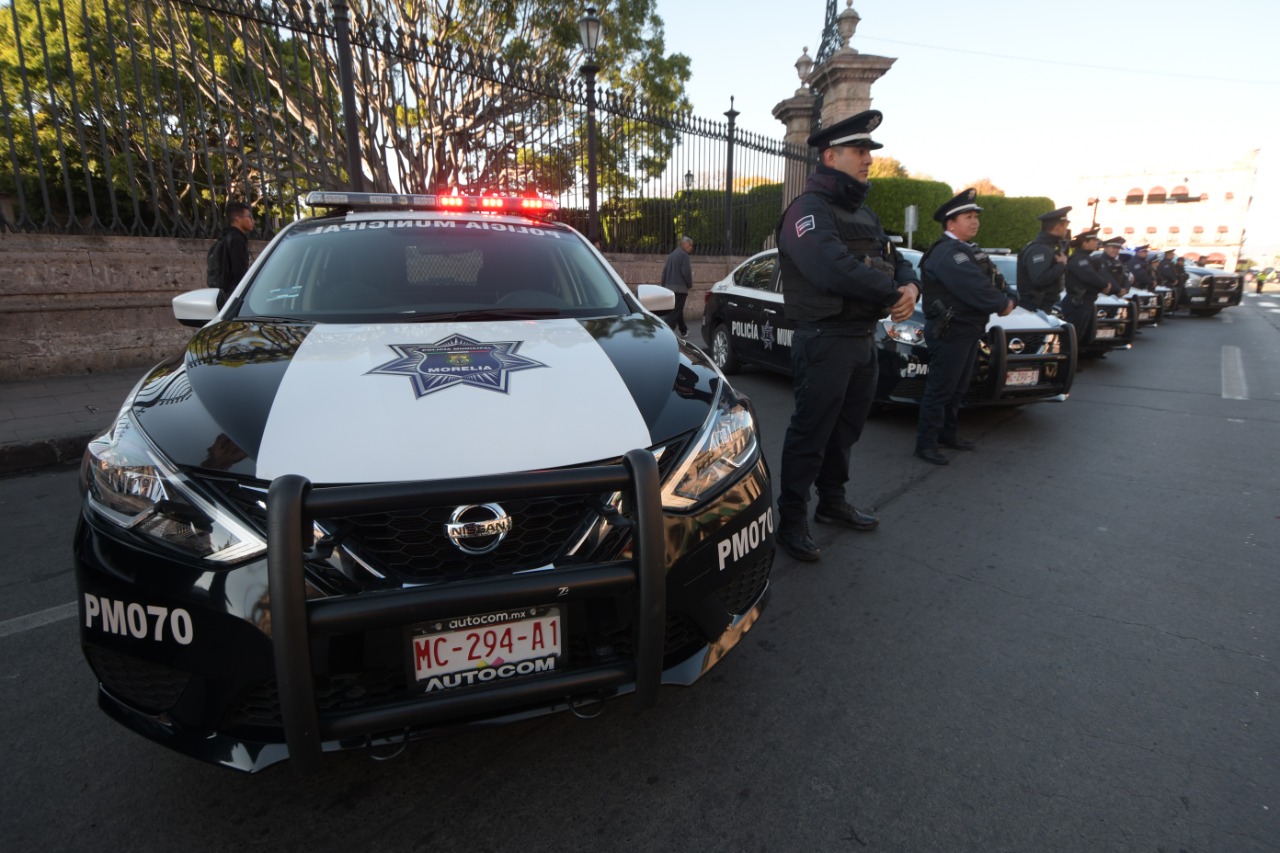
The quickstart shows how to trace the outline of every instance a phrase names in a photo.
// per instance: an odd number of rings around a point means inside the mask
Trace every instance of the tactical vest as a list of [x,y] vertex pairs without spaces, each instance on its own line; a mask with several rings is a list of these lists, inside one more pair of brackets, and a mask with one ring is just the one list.
[[[797,322],[835,321],[840,322],[865,322],[869,325],[888,315],[888,308],[879,304],[844,297],[818,288],[809,282],[786,254],[779,251],[780,274],[785,295],[785,314],[788,319]],[[840,237],[849,253],[868,265],[885,273],[892,279],[895,274],[892,249],[874,215],[863,207],[853,210],[832,203],[817,193],[804,193],[791,204],[809,194],[827,204],[836,222]]]
[[[961,246],[962,242],[945,236],[940,238],[925,251],[920,260],[920,271],[922,290],[922,303],[927,317],[935,316],[934,303],[940,302],[958,316],[968,314],[985,319],[986,315],[954,297],[946,288],[943,282],[930,273],[925,266],[925,262],[940,245],[951,241]],[[979,268],[999,291],[1008,295],[1008,287],[1007,283],[986,252],[976,248],[970,247],[971,256]]]

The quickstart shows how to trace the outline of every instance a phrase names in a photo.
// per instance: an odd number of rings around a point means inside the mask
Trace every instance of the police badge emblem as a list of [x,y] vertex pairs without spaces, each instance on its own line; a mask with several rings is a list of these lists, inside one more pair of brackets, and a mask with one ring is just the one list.
[[543,363],[517,354],[522,341],[480,342],[460,334],[455,334],[433,344],[389,344],[398,357],[368,371],[365,375],[407,376],[411,378],[416,398],[457,385],[465,385],[508,394],[509,375],[518,371],[547,366]]

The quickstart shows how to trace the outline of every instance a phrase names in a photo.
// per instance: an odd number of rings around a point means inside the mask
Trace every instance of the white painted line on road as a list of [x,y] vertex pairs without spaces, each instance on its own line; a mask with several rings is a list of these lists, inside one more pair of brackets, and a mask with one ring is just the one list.
[[1261,307],[1275,308],[1280,307],[1280,305],[1274,302],[1266,301],[1262,301],[1257,303]]
[[1221,396],[1225,399],[1248,400],[1248,392],[1244,374],[1241,350],[1236,346],[1222,346],[1221,377],[1222,389]]
[[75,617],[78,612],[78,603],[73,601],[69,603],[15,618],[0,622],[0,637],[4,637],[47,625],[68,618]]

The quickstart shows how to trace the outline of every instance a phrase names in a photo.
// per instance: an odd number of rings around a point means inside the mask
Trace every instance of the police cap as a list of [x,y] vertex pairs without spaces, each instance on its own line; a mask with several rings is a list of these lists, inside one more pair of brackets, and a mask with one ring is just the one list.
[[977,192],[975,188],[969,188],[962,191],[946,202],[934,212],[933,219],[937,222],[945,224],[948,219],[964,212],[971,211],[980,213],[984,210],[975,203]]
[[1084,242],[1090,240],[1097,240],[1100,229],[1096,226],[1092,228],[1076,235],[1071,241],[1072,245],[1078,247],[1083,246]]
[[856,146],[879,150],[883,145],[872,140],[870,135],[882,122],[882,113],[877,110],[868,110],[813,132],[808,139],[808,144],[822,150],[835,146]]
[[1125,242],[1125,238],[1121,236],[1116,236],[1103,241],[1102,245],[1106,247],[1112,247],[1119,248],[1123,246]]
[[1035,217],[1039,220],[1046,226],[1050,226],[1057,221],[1067,219],[1067,215],[1073,207],[1066,206]]
[[1135,253],[1148,251],[1150,247],[1149,244],[1141,244],[1143,245],[1136,246],[1133,250]]

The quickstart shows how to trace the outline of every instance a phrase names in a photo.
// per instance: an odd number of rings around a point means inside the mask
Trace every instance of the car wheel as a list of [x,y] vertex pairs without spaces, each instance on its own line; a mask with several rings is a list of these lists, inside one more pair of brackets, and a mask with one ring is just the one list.
[[712,359],[722,372],[727,375],[737,373],[741,366],[735,354],[729,330],[725,324],[718,324],[712,332],[711,350]]

